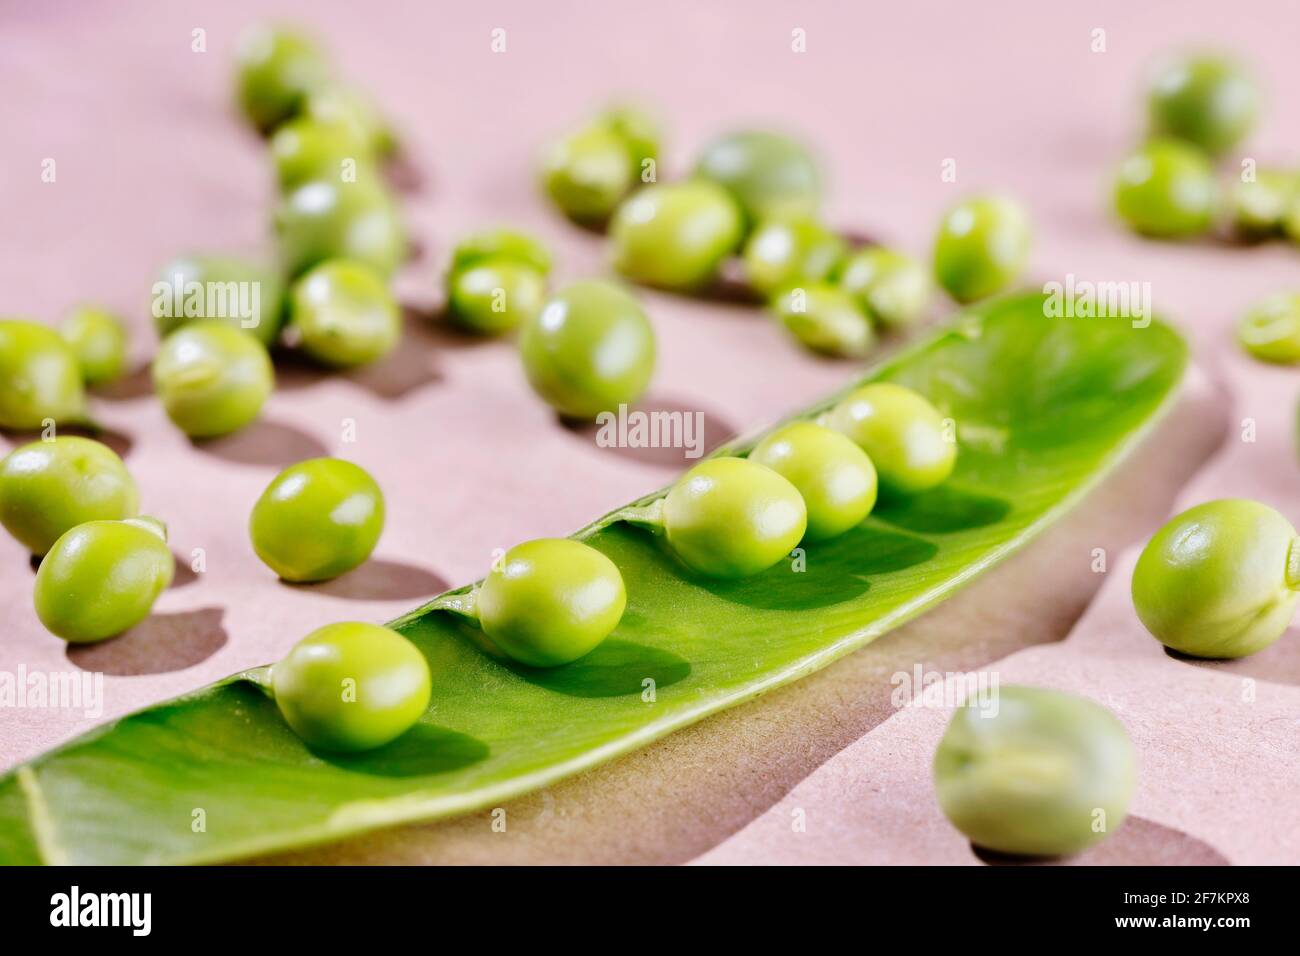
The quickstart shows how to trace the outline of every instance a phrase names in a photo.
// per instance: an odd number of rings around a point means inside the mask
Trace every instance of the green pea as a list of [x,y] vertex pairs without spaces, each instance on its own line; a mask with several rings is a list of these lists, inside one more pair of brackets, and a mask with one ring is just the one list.
[[1020,275],[1028,260],[1031,238],[1028,216],[1018,203],[1002,197],[979,197],[961,202],[945,213],[934,248],[934,270],[939,283],[959,302],[969,302],[992,295],[1004,289]]
[[359,566],[370,557],[384,528],[385,508],[382,492],[372,477],[358,465],[337,458],[319,458],[300,462],[281,471],[260,496],[251,513],[249,527],[253,548],[260,559],[286,582],[313,582],[331,579]]
[[258,340],[221,321],[208,320],[185,325],[164,339],[155,358],[152,371],[154,387],[170,419],[189,436],[196,438],[215,437],[236,431],[255,420],[274,385],[274,373],[268,353]]
[[1200,504],[1174,517],[1153,536],[1139,557],[1132,579],[1132,599],[1139,618],[1155,638],[1174,651],[1202,658],[1239,658],[1256,652],[1275,642],[1288,627],[1300,592],[1300,551],[1293,546],[1297,532],[1282,514],[1259,502],[1241,499],[1223,499]]
[[20,446],[0,461],[0,522],[11,535],[36,555],[44,555],[63,534],[78,524],[94,520],[117,520],[136,516],[138,508],[138,490],[122,461],[113,450],[99,442],[75,436],[60,436]]
[[597,119],[596,125],[607,129],[622,140],[630,163],[632,182],[642,182],[652,163],[657,162],[661,148],[662,132],[659,122],[647,111],[635,105],[624,103],[607,108]]
[[507,260],[515,262],[545,276],[551,271],[551,256],[545,245],[531,235],[508,229],[493,229],[471,235],[463,239],[455,246],[449,272],[453,274],[488,260]]
[[1289,238],[1296,243],[1300,243],[1300,198],[1291,207],[1283,221],[1283,227],[1284,231]]
[[391,629],[361,622],[343,622],[324,626],[305,636],[283,659],[271,667],[271,685],[277,706],[286,723],[308,746],[322,751],[355,752],[377,748],[396,739],[412,727],[427,709],[431,694],[431,675],[425,658],[411,642]]
[[602,222],[612,214],[635,183],[627,145],[624,139],[613,130],[594,125],[567,136],[550,145],[541,157],[541,180],[544,191],[563,213],[575,221],[592,224]]
[[333,178],[342,181],[346,174],[357,171],[364,175],[374,175],[372,147],[361,140],[353,127],[343,122],[328,122],[302,117],[282,124],[270,139],[269,148],[280,188],[287,191],[312,180]]
[[299,278],[290,291],[290,326],[304,351],[319,362],[336,367],[353,367],[373,362],[391,352],[401,338],[402,324],[400,311],[388,288],[384,277],[364,262],[336,259],[320,263]]
[[302,109],[308,95],[328,82],[331,71],[325,57],[311,40],[289,29],[260,25],[249,30],[240,38],[236,53],[237,95],[241,108],[258,129],[267,132]]
[[63,424],[75,424],[86,421],[83,375],[75,353],[58,333],[40,324],[19,319],[0,319],[0,429],[33,430],[43,428],[47,419]]
[[837,235],[818,222],[805,218],[788,218],[764,221],[750,234],[743,251],[746,274],[751,288],[766,297],[796,285],[821,282],[830,278],[845,255],[847,244]]
[[89,306],[80,306],[73,310],[63,324],[61,334],[77,357],[85,384],[91,386],[107,384],[120,378],[125,369],[127,342],[125,330],[119,320],[104,310]]
[[1235,180],[1229,198],[1233,221],[1238,232],[1249,238],[1262,238],[1283,233],[1288,212],[1300,202],[1300,174],[1290,171],[1271,169],[1258,169],[1252,181]]
[[582,658],[604,640],[619,623],[626,605],[625,586],[617,567],[609,558],[589,545],[566,539],[539,539],[510,548],[476,592],[475,605],[482,630],[496,648],[514,660],[532,667],[554,667]]
[[695,167],[696,174],[719,184],[730,192],[751,224],[770,217],[814,215],[820,203],[821,185],[817,164],[806,148],[787,137],[767,131],[744,131],[727,134],[709,143],[704,149]]
[[1196,54],[1172,59],[1159,66],[1153,74],[1148,93],[1148,106],[1152,131],[1155,135],[1175,137],[1186,141],[1213,155],[1221,155],[1234,147],[1248,134],[1255,122],[1259,96],[1254,82],[1240,64],[1228,58],[1214,55]]
[[333,258],[353,259],[367,263],[387,277],[404,261],[407,252],[406,235],[395,204],[387,189],[374,176],[362,175],[353,182],[342,182],[336,178],[315,180],[300,185],[284,198],[275,215],[275,223],[285,267],[291,275],[298,275],[319,262]]
[[1267,298],[1250,309],[1237,325],[1237,340],[1248,353],[1261,360],[1285,364],[1300,363],[1300,293],[1278,293]]
[[1021,686],[999,687],[988,700],[972,701],[957,709],[939,745],[934,760],[935,791],[941,808],[952,824],[978,846],[1004,853],[1039,856],[1059,856],[1076,853],[1102,841],[1122,824],[1136,782],[1135,753],[1125,728],[1107,709],[1087,699],[1055,691]]
[[670,490],[663,504],[662,523],[670,548],[689,567],[700,574],[724,578],[739,578],[762,572],[790,554],[804,536],[809,512],[799,491],[787,478],[767,466],[746,459],[722,457],[703,461],[687,472]]
[[954,469],[957,452],[955,436],[950,436],[950,424],[925,398],[910,389],[891,383],[872,383],[857,389],[837,405],[829,415],[828,425],[846,435],[867,453],[876,469],[882,486],[893,492],[906,495],[919,493],[935,487],[947,479]]
[[872,247],[859,250],[849,257],[840,271],[839,283],[842,289],[853,297],[866,314],[882,327],[893,330],[903,329],[913,325],[923,317],[929,305],[933,290],[931,279],[924,265],[911,257],[882,247]]
[[450,280],[449,298],[450,314],[459,326],[469,331],[486,334],[496,334],[510,330],[532,319],[540,312],[546,297],[546,285],[544,277],[534,269],[512,260],[495,260],[489,259],[457,272]]
[[680,291],[697,289],[713,280],[722,261],[736,250],[742,238],[742,223],[738,208],[725,190],[704,180],[650,185],[638,191],[619,207],[610,224],[614,267],[625,276],[648,285]]
[[616,284],[598,280],[584,280],[569,285],[550,299],[541,311],[523,325],[519,342],[520,352],[527,378],[535,391],[560,414],[574,419],[594,419],[598,414],[637,401],[649,383],[655,364],[655,341],[653,329],[636,299]]
[[778,429],[759,443],[749,455],[749,460],[767,466],[790,481],[801,494],[807,509],[806,540],[820,540],[835,537],[860,524],[874,507],[877,495],[877,475],[870,459],[858,446],[842,434],[811,422],[796,422]]
[[1162,238],[1184,238],[1205,234],[1212,227],[1218,187],[1209,159],[1195,147],[1176,140],[1168,139],[1150,141],[1121,164],[1115,186],[1115,207],[1120,218],[1134,230],[1145,235]]
[[154,286],[151,310],[159,336],[164,337],[187,323],[209,320],[223,321],[254,336],[269,348],[277,341],[283,322],[285,295],[284,283],[275,272],[256,263],[230,256],[201,254],[183,256],[166,264]]
[[71,643],[93,643],[115,636],[142,622],[149,614],[158,596],[171,583],[174,573],[174,559],[166,544],[166,529],[153,518],[132,518],[124,520],[93,520],[75,526],[59,537],[40,563],[34,587],[34,603],[38,617],[50,632]]
[[838,357],[860,357],[868,353],[875,344],[876,337],[870,322],[853,298],[839,288],[828,283],[817,283],[806,286],[790,288],[773,300],[772,309],[786,329],[805,346],[815,352]]
[[328,84],[311,92],[306,102],[304,113],[307,118],[321,124],[342,126],[350,130],[353,138],[368,152],[380,157],[390,155],[397,147],[396,136],[371,99],[359,89],[337,84]]

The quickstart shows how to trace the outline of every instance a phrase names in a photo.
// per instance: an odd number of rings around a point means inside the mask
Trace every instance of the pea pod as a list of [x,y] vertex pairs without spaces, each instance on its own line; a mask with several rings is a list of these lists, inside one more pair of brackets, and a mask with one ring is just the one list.
[[[914,388],[957,425],[959,451],[952,476],[929,492],[880,500],[865,522],[832,539],[800,543],[803,554],[749,577],[722,579],[693,574],[667,549],[664,539],[621,520],[625,508],[605,516],[574,535],[612,560],[626,584],[627,607],[615,631],[579,661],[540,671],[487,655],[449,605],[472,592],[470,583],[392,622],[431,665],[430,708],[402,738],[365,754],[323,757],[313,752],[286,726],[267,691],[267,670],[258,668],[118,720],[0,777],[0,862],[140,863],[228,860],[330,840],[376,828],[486,808],[570,776],[824,666],[940,602],[1058,518],[1133,448],[1167,408],[1186,364],[1186,347],[1176,333],[1158,321],[1135,331],[1127,321],[1090,318],[1043,319],[1044,297],[1036,294],[985,305],[958,318],[953,326],[876,366],[850,388],[790,417],[813,421],[861,384],[883,380]],[[717,456],[745,456],[761,435],[720,448]],[[192,831],[192,810],[207,807],[208,832]],[[660,490],[631,504],[643,508],[664,497]],[[1121,399],[1101,404],[1088,398],[1104,392]]]

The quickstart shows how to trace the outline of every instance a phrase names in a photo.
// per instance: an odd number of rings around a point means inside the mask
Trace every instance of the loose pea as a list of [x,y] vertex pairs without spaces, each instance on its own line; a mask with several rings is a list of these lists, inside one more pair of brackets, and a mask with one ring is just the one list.
[[1234,224],[1238,232],[1249,238],[1262,238],[1282,233],[1288,212],[1300,201],[1300,175],[1292,171],[1272,169],[1257,169],[1255,179],[1249,181],[1235,180],[1229,198]]
[[760,442],[749,455],[749,459],[770,468],[790,481],[801,494],[807,509],[806,540],[819,540],[835,537],[860,524],[874,507],[877,495],[877,475],[870,459],[858,446],[842,434],[811,422],[795,422],[779,429]]
[[454,249],[450,272],[455,273],[488,260],[511,260],[544,275],[549,273],[552,265],[550,252],[538,239],[524,233],[508,229],[492,229],[470,235],[458,242]]
[[853,298],[839,288],[829,283],[817,283],[788,289],[773,300],[772,309],[786,329],[807,348],[823,354],[840,357],[861,357],[870,351],[876,340],[872,325]]
[[1115,186],[1115,207],[1120,218],[1138,233],[1161,238],[1184,238],[1204,234],[1212,227],[1217,190],[1213,169],[1207,156],[1195,147],[1177,140],[1165,139],[1150,141],[1121,164]]
[[327,125],[336,125],[348,128],[354,139],[373,155],[383,157],[395,152],[398,140],[392,129],[369,97],[359,89],[334,83],[330,83],[311,92],[307,99],[304,114],[312,121]]
[[782,135],[764,131],[742,131],[725,135],[711,142],[704,148],[695,168],[696,174],[719,184],[728,190],[739,204],[749,223],[755,223],[770,217],[814,215],[820,202],[821,186],[817,163],[803,146]]
[[401,313],[383,277],[364,262],[336,259],[319,263],[297,280],[290,292],[290,325],[305,352],[320,362],[337,367],[353,367],[372,362],[388,354],[397,344],[401,335]]
[[185,325],[165,338],[153,363],[153,385],[169,417],[187,435],[197,438],[221,436],[244,427],[257,417],[274,384],[274,374],[268,353],[258,340],[221,321],[207,320]]
[[1160,65],[1153,74],[1148,94],[1148,104],[1152,131],[1155,135],[1175,137],[1186,141],[1213,155],[1220,155],[1231,149],[1247,135],[1254,124],[1257,112],[1258,92],[1252,79],[1240,65],[1229,58],[1206,54],[1196,54],[1172,59]]
[[658,120],[644,109],[633,104],[624,103],[610,107],[597,118],[596,124],[611,131],[623,141],[628,156],[633,182],[646,182],[645,176],[650,170],[650,162],[657,162],[661,147],[662,131]]
[[934,249],[934,269],[939,283],[958,301],[967,302],[986,297],[1004,289],[1020,275],[1028,260],[1031,238],[1028,217],[1020,205],[1009,199],[998,197],[980,197],[961,202],[948,211],[943,218]]
[[336,178],[309,181],[297,187],[285,197],[275,214],[275,223],[285,267],[291,275],[298,275],[319,262],[333,258],[353,259],[367,263],[386,276],[391,274],[404,259],[407,251],[406,236],[395,204],[387,189],[373,175],[361,175],[353,182],[343,182]]
[[490,259],[456,273],[450,280],[449,300],[451,317],[464,329],[482,334],[496,334],[510,330],[530,320],[538,314],[546,299],[546,285],[544,277],[534,269],[511,260],[494,260]]
[[610,225],[614,267],[622,274],[638,282],[684,292],[698,288],[713,280],[722,261],[736,250],[742,238],[742,221],[738,208],[724,189],[703,179],[678,183],[650,185],[638,191],[619,207]]
[[1300,293],[1280,293],[1267,298],[1249,310],[1237,326],[1237,338],[1242,347],[1253,356],[1265,361],[1287,364],[1300,362]]
[[1241,499],[1223,499],[1200,504],[1174,517],[1153,536],[1138,559],[1132,578],[1132,599],[1139,618],[1153,636],[1167,647],[1185,654],[1207,658],[1237,658],[1257,652],[1275,642],[1289,626],[1300,592],[1300,551],[1294,547],[1296,531],[1283,515],[1262,503]]
[[33,430],[44,427],[46,419],[71,425],[85,420],[85,404],[83,375],[75,353],[58,333],[40,324],[19,319],[0,319],[0,429]]
[[744,247],[743,253],[746,275],[751,287],[763,296],[770,296],[791,286],[820,282],[830,278],[845,255],[847,245],[839,236],[815,220],[800,217],[764,221],[752,232]]
[[310,93],[327,83],[331,72],[325,57],[310,39],[289,29],[260,25],[249,30],[240,38],[236,54],[238,100],[246,115],[261,131],[269,131],[301,109]]
[[337,179],[343,182],[346,174],[375,175],[373,154],[370,146],[360,138],[353,126],[340,122],[326,122],[306,117],[301,117],[282,124],[270,139],[269,147],[280,189],[290,190],[309,181],[321,179]]
[[125,329],[116,318],[104,310],[89,306],[80,306],[72,311],[61,328],[61,334],[77,356],[85,383],[90,386],[107,384],[119,378],[125,369],[127,341]]
[[146,619],[160,593],[173,581],[174,559],[166,544],[166,529],[153,518],[132,518],[124,520],[94,520],[77,525],[58,538],[39,566],[34,589],[35,612],[48,630],[71,643],[97,642],[118,635]]
[[853,296],[867,315],[884,328],[895,330],[913,326],[926,312],[933,290],[930,277],[922,263],[901,253],[880,247],[871,247],[860,250],[849,257],[841,269],[839,283],[843,290]]
[[382,492],[371,476],[359,466],[338,458],[318,458],[294,464],[281,472],[262,493],[251,512],[249,527],[253,548],[261,560],[287,582],[311,582],[328,580],[353,569],[369,558],[384,528],[385,508]]
[[928,490],[942,483],[953,471],[957,453],[956,441],[949,437],[949,424],[926,399],[910,389],[891,383],[872,383],[856,390],[838,404],[830,414],[827,424],[846,435],[867,453],[876,469],[882,486],[899,494],[914,494]]
[[957,709],[939,745],[934,760],[935,789],[941,809],[953,825],[978,846],[1004,853],[1041,856],[1059,856],[1078,852],[1102,841],[1123,823],[1135,783],[1136,763],[1132,745],[1122,724],[1106,708],[1080,697],[1039,688],[1008,686],[996,690],[988,700],[970,702]]
[[539,539],[510,548],[476,592],[475,606],[482,629],[494,646],[514,660],[533,667],[551,667],[568,663],[586,655],[604,640],[618,624],[626,605],[625,585],[617,568],[609,558],[589,545],[566,539]]
[[62,535],[75,526],[93,520],[117,520],[136,516],[138,507],[138,488],[116,452],[99,442],[75,436],[60,436],[20,446],[0,461],[0,521],[9,533],[35,555],[44,555]]
[[253,335],[269,348],[277,341],[283,322],[285,296],[284,283],[274,271],[256,263],[231,256],[200,254],[179,257],[165,266],[153,288],[152,313],[159,336],[164,338],[184,324],[208,320],[222,321]]
[[611,215],[635,183],[626,142],[615,131],[599,126],[593,126],[567,136],[550,145],[544,152],[541,161],[541,177],[543,189],[553,202],[569,217],[578,222],[600,223]]
[[276,704],[288,726],[310,747],[324,751],[355,752],[377,748],[396,739],[412,727],[426,710],[431,696],[431,675],[425,658],[412,643],[391,629],[361,622],[341,622],[320,627],[301,640],[285,658],[271,667],[271,682]]

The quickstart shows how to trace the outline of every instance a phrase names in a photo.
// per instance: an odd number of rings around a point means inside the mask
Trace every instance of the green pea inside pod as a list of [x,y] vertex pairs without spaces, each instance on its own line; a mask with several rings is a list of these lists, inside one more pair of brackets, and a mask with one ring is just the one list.
[[633,281],[674,291],[695,291],[713,282],[723,261],[738,249],[742,236],[742,217],[733,199],[724,189],[703,179],[677,183],[655,184],[640,189],[620,205],[609,225],[614,269]]
[[1194,506],[1171,519],[1149,540],[1135,567],[1132,580],[1132,598],[1136,612],[1147,630],[1166,647],[1189,656],[1213,659],[1238,658],[1252,654],[1274,643],[1290,624],[1300,591],[1300,549],[1295,548],[1296,531],[1288,520],[1271,507],[1250,499],[1221,499]]
[[1151,75],[1148,92],[1148,106],[1151,129],[1154,135],[1173,137],[1187,142],[1213,156],[1221,155],[1233,148],[1251,131],[1257,116],[1259,93],[1254,81],[1242,65],[1230,57],[1204,52],[1173,56],[1156,66]]
[[272,666],[270,682],[276,705],[287,724],[309,747],[323,751],[349,753],[375,749],[394,740],[411,728],[427,709],[431,695],[431,677],[427,661],[413,643],[389,628],[358,622],[342,622],[323,626],[304,637],[283,659]]
[[902,330],[914,325],[923,318],[929,306],[934,290],[932,281],[926,268],[921,262],[899,252],[881,247],[870,247],[859,250],[848,257],[840,269],[838,282],[841,288],[855,299],[861,309],[878,325],[889,330]]
[[984,699],[974,698],[956,710],[937,748],[933,766],[935,789],[940,807],[950,822],[977,846],[1007,854],[1053,857],[1077,853],[1098,843],[1117,830],[1124,821],[1136,780],[1136,758],[1125,727],[1104,707],[1081,697],[1050,690],[1015,685],[995,688]]
[[1261,360],[1281,364],[1292,364],[1300,362],[1300,293],[1280,293],[1271,296],[1252,307],[1237,324],[1236,333],[1238,341],[1249,354]]
[[853,442],[841,433],[811,422],[795,422],[780,428],[762,440],[749,454],[749,460],[768,467],[791,482],[803,498],[807,511],[806,540],[815,541],[836,537],[861,523],[874,507],[877,496],[877,473],[869,457]]
[[768,218],[794,216],[814,216],[821,201],[821,177],[816,160],[803,145],[782,134],[761,130],[747,130],[725,134],[709,142],[702,151],[694,167],[696,175],[720,185],[730,193],[739,205],[749,226]]
[[381,489],[367,471],[355,464],[338,458],[319,458],[300,462],[281,471],[263,492],[252,509],[249,522],[250,539],[257,556],[283,580],[297,583],[329,580],[361,565],[370,557],[384,528],[385,504]]
[[127,338],[125,328],[117,318],[105,310],[92,306],[78,306],[68,315],[59,332],[77,357],[85,384],[92,387],[111,383],[121,377],[125,370],[127,358]]
[[786,289],[772,300],[771,310],[790,334],[809,350],[832,357],[855,358],[868,354],[876,342],[876,336],[870,321],[852,297],[831,283],[815,283]]
[[350,368],[374,362],[391,352],[399,342],[402,330],[401,313],[384,277],[365,262],[335,259],[320,263],[301,276],[291,288],[289,332],[303,351],[321,363],[338,368]]
[[76,353],[57,332],[37,323],[19,319],[0,319],[0,428],[28,431],[44,428],[49,420],[57,424],[83,424],[87,422],[83,375]]
[[497,334],[514,328],[530,320],[540,311],[546,296],[546,277],[551,265],[550,254],[543,244],[531,236],[510,230],[498,229],[470,236],[456,246],[447,279],[449,314],[455,323],[467,331],[483,334]]
[[857,389],[836,405],[826,418],[826,425],[844,434],[866,452],[876,469],[882,487],[895,494],[912,495],[932,489],[947,479],[955,467],[957,448],[953,426],[929,401],[911,389],[892,383],[872,383]]
[[768,297],[791,286],[821,282],[832,277],[848,249],[844,240],[821,223],[803,216],[763,221],[749,236],[742,252],[747,280],[752,288],[762,296]]
[[385,276],[391,275],[407,256],[407,238],[395,201],[386,186],[374,175],[361,174],[353,181],[343,181],[337,177],[312,180],[299,185],[283,198],[273,217],[284,267],[290,275],[296,276],[322,261],[336,258],[351,259],[366,263]]
[[332,70],[325,56],[315,43],[304,34],[289,27],[261,24],[248,29],[239,39],[236,52],[236,88],[239,105],[249,120],[261,131],[268,132],[303,109],[310,94],[329,84]]
[[1238,233],[1248,239],[1261,239],[1281,234],[1284,230],[1288,215],[1300,202],[1300,175],[1294,171],[1262,168],[1255,171],[1252,179],[1236,179],[1229,192],[1229,202],[1234,226]]
[[146,619],[160,593],[170,585],[174,574],[174,559],[166,543],[166,528],[156,519],[145,517],[120,520],[92,520],[75,526],[60,536],[41,561],[34,587],[34,604],[39,619],[50,632],[71,643],[94,643],[120,634]]
[[1029,219],[1023,208],[1013,200],[996,196],[983,196],[962,201],[950,209],[943,217],[933,251],[934,269],[937,280],[955,300],[965,303],[984,298],[1005,289],[1020,276],[1028,260],[1031,241]]
[[1114,201],[1118,216],[1134,231],[1153,238],[1182,239],[1202,235],[1208,232],[1213,224],[1219,188],[1209,158],[1196,147],[1174,139],[1151,140],[1122,162],[1115,180]]
[[275,169],[277,181],[281,190],[291,190],[307,182],[322,179],[337,179],[344,183],[350,176],[373,175],[377,174],[373,149],[358,133],[354,127],[344,122],[320,120],[308,117],[299,117],[281,125],[270,139],[269,150]]
[[0,524],[35,555],[45,555],[62,535],[81,523],[97,520],[118,520],[136,516],[139,500],[137,487],[119,456],[109,447],[95,440],[74,436],[60,436],[19,446],[0,461]]
[[211,438],[231,433],[245,427],[257,418],[274,385],[274,372],[267,350],[257,339],[222,321],[206,320],[182,326],[164,339],[153,362],[152,373],[154,388],[171,420],[187,435],[193,438]]
[[152,289],[151,310],[159,336],[164,338],[183,325],[204,321],[220,321],[255,337],[269,348],[275,344],[282,328],[285,308],[285,284],[277,272],[253,261],[227,255],[191,254],[178,257],[163,267]]

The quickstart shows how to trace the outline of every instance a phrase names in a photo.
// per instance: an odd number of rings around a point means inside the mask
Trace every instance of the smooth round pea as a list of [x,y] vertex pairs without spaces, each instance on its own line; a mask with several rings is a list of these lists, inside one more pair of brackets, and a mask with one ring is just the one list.
[[124,327],[113,315],[101,309],[90,306],[80,306],[73,310],[61,327],[61,335],[74,352],[80,365],[84,382],[90,386],[108,384],[121,377],[126,365],[127,336]]
[[236,431],[256,419],[274,384],[274,373],[267,350],[257,339],[221,321],[207,320],[186,325],[169,335],[161,344],[152,369],[154,387],[170,419],[189,436],[196,438],[215,437]]
[[1197,505],[1171,519],[1151,538],[1138,560],[1132,579],[1132,598],[1136,612],[1148,631],[1164,645],[1183,654],[1212,659],[1244,657],[1275,642],[1290,624],[1300,591],[1300,552],[1292,548],[1297,533],[1289,521],[1271,507],[1246,499],[1221,499]]
[[698,288],[713,280],[722,261],[738,248],[742,235],[742,221],[737,207],[725,190],[709,182],[697,180],[678,183],[650,185],[638,191],[619,207],[609,225],[614,267],[621,273],[638,282],[671,290],[686,291]]
[[872,383],[856,390],[838,404],[829,415],[828,425],[846,435],[867,453],[876,469],[881,485],[890,491],[902,494],[915,494],[934,488],[948,478],[954,468],[957,452],[956,442],[948,437],[948,423],[927,399],[910,389],[891,383]]
[[1250,309],[1238,323],[1236,331],[1238,341],[1249,354],[1264,361],[1286,364],[1300,363],[1300,293],[1279,293],[1267,298]]
[[877,475],[870,459],[861,449],[843,434],[811,422],[795,422],[778,429],[759,443],[749,455],[749,459],[770,468],[790,481],[801,494],[807,509],[806,540],[820,540],[835,537],[860,524],[873,509],[877,496]]
[[304,352],[324,364],[342,368],[359,366],[375,361],[391,352],[401,338],[401,313],[382,276],[364,262],[336,259],[320,263],[297,280],[290,292],[290,326]]
[[693,467],[673,486],[663,503],[663,524],[669,546],[686,565],[700,574],[724,578],[739,578],[762,572],[790,554],[806,533],[808,512],[800,492],[788,479],[767,466],[746,459],[725,457],[707,460]]
[[633,182],[641,182],[648,169],[647,161],[657,161],[661,150],[662,131],[658,120],[647,111],[635,105],[624,103],[607,108],[597,119],[596,125],[607,129],[623,141],[629,160]]
[[270,139],[269,150],[275,168],[278,184],[282,190],[290,190],[306,182],[322,179],[343,179],[345,173],[358,172],[362,175],[374,175],[373,156],[370,146],[360,138],[353,126],[340,122],[326,122],[306,117],[301,117],[282,124]]
[[579,659],[599,645],[619,623],[626,605],[625,586],[617,567],[609,558],[589,545],[567,539],[539,539],[515,546],[507,552],[476,592],[476,608],[483,631],[497,649],[516,661],[532,667],[553,667]]
[[331,83],[310,92],[303,113],[312,121],[323,124],[343,126],[350,130],[353,137],[369,152],[380,157],[393,153],[397,147],[397,139],[392,129],[369,96],[357,88],[336,83]]
[[166,544],[166,531],[160,522],[150,518],[132,518],[120,521],[94,520],[79,524],[59,537],[40,563],[33,591],[36,613],[48,631],[72,643],[92,643],[116,636],[146,619],[159,595],[171,583],[174,573],[174,559]]
[[642,395],[652,376],[655,360],[654,331],[636,299],[618,285],[600,280],[586,280],[573,283],[553,296],[538,314],[524,323],[518,344],[527,378],[538,395],[562,415],[577,419],[593,419],[602,411],[616,411],[620,404],[632,404]]
[[695,167],[696,174],[719,184],[730,192],[751,224],[770,217],[815,215],[821,196],[821,179],[816,162],[804,147],[788,137],[768,131],[742,131],[727,134],[712,141],[704,149]]
[[1255,123],[1259,95],[1254,82],[1240,64],[1228,58],[1209,54],[1195,54],[1176,57],[1158,66],[1152,75],[1148,95],[1148,107],[1152,132],[1156,135],[1175,137],[1186,141],[1213,155],[1223,154],[1239,143],[1249,132]]
[[954,206],[944,215],[934,247],[934,270],[938,281],[958,302],[970,302],[999,292],[1018,278],[1028,261],[1031,238],[1029,220],[1023,208],[1012,200],[995,196],[969,199]]
[[137,487],[118,454],[102,443],[77,436],[60,436],[19,446],[0,461],[0,524],[35,555],[44,555],[62,535],[75,526],[88,521],[125,519],[137,515],[139,499]]
[[285,284],[275,272],[256,263],[231,256],[202,254],[181,256],[164,266],[153,288],[151,310],[159,336],[165,337],[185,324],[208,320],[221,321],[254,336],[269,348],[277,341],[283,322],[285,295]]
[[1244,181],[1239,178],[1234,182],[1229,195],[1229,201],[1234,225],[1238,233],[1248,238],[1262,238],[1282,233],[1289,211],[1300,202],[1300,174],[1290,170],[1257,169],[1253,180]]
[[820,223],[807,218],[787,218],[763,221],[750,235],[742,251],[747,279],[753,290],[766,297],[793,286],[820,282],[830,278],[845,255],[847,246],[843,239]]
[[1039,856],[1059,856],[1076,853],[1102,841],[1122,825],[1136,781],[1136,758],[1124,726],[1105,708],[1089,700],[1056,691],[1014,685],[997,688],[988,700],[974,700],[956,710],[936,752],[934,762],[935,790],[941,808],[950,822],[977,846],[1002,853]]
[[454,249],[449,273],[453,275],[463,270],[489,260],[508,260],[527,267],[544,276],[549,273],[552,265],[551,256],[545,245],[534,237],[511,229],[492,229],[470,235],[458,242]]
[[258,24],[240,37],[236,52],[237,94],[240,105],[247,117],[262,131],[269,131],[302,108],[309,94],[328,82],[331,70],[323,54],[312,41],[301,34],[284,28]]
[[613,130],[600,126],[592,126],[557,140],[544,151],[541,160],[541,180],[544,191],[563,213],[575,221],[594,224],[604,221],[613,213],[635,182],[626,141]]
[[365,262],[385,276],[391,275],[408,253],[406,236],[395,202],[384,185],[371,175],[361,175],[353,182],[343,182],[337,178],[313,180],[298,186],[285,197],[275,213],[275,225],[285,267],[291,275],[297,275],[325,259],[344,258]]
[[885,329],[897,330],[912,326],[924,316],[932,296],[933,286],[927,270],[922,263],[901,253],[881,247],[869,247],[855,252],[844,262],[839,275],[839,286],[854,298],[866,314]]
[[449,293],[450,315],[457,324],[468,331],[486,334],[496,334],[510,330],[538,315],[546,299],[546,283],[542,274],[530,267],[509,259],[488,259],[459,271],[451,278]]
[[830,283],[817,283],[788,289],[773,300],[772,309],[783,325],[800,343],[815,352],[838,357],[860,357],[867,354],[875,344],[876,338],[871,323],[851,296]]
[[427,661],[413,643],[389,628],[358,622],[342,622],[323,626],[303,638],[283,659],[271,667],[271,685],[276,704],[287,724],[310,748],[335,752],[357,752],[373,749],[393,741],[412,727],[427,709],[431,695],[431,677]]
[[385,503],[379,486],[362,467],[337,458],[317,458],[298,463],[281,471],[260,496],[251,513],[249,527],[251,540],[257,556],[283,579],[292,582],[313,582],[331,579],[357,567],[370,557],[382,532],[385,518]]
[[1120,217],[1130,228],[1144,235],[1162,238],[1184,238],[1205,234],[1212,227],[1217,193],[1214,171],[1207,156],[1195,147],[1177,140],[1163,139],[1149,142],[1121,163],[1114,188],[1115,209]]
[[59,334],[43,325],[20,319],[0,319],[0,429],[31,430],[42,428],[47,419],[62,424],[74,424],[85,421],[85,401],[83,375],[75,353]]

